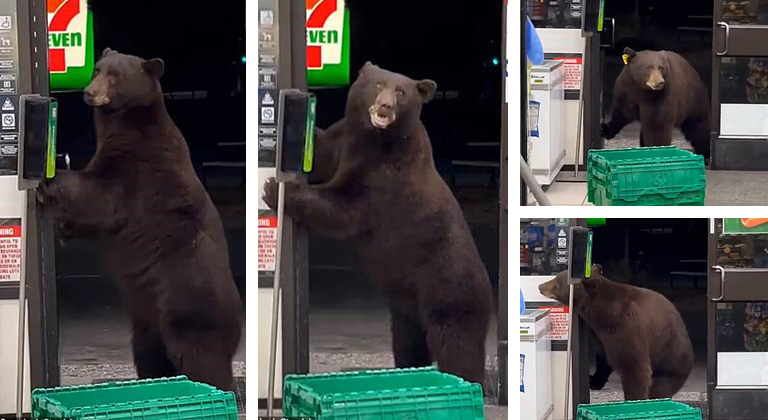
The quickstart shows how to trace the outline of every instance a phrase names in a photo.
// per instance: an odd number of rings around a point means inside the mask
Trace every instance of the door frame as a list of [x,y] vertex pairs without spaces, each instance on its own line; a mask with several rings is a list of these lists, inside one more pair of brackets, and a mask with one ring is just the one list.
[[762,25],[731,25],[723,21],[722,0],[714,0],[713,32],[712,41],[712,80],[710,117],[711,147],[711,168],[729,170],[768,170],[768,161],[762,158],[768,154],[768,132],[762,137],[720,136],[721,108],[720,81],[721,59],[726,58],[751,57],[768,57],[768,26]]
[[745,269],[725,268],[717,266],[717,240],[722,231],[723,219],[710,219],[708,246],[707,307],[707,404],[710,420],[745,419],[763,419],[768,409],[768,388],[762,388],[718,389],[717,384],[717,307],[719,303],[768,301],[768,268]]

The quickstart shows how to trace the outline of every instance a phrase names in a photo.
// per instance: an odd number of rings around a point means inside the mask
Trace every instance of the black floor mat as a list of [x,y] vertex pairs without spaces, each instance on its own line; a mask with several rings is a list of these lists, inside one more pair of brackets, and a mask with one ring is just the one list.
[[[245,409],[246,393],[246,377],[235,377],[235,388],[234,392],[235,394],[238,407],[238,415],[245,415],[246,413]],[[93,379],[92,384],[115,382],[128,381],[136,378],[117,379],[111,378],[102,378],[100,379]]]

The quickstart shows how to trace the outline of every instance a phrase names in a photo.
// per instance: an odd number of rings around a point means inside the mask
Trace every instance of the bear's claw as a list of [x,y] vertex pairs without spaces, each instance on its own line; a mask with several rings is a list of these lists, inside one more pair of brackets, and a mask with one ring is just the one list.
[[603,138],[607,139],[611,139],[615,137],[615,133],[612,132],[607,124],[603,123],[601,123],[600,128],[600,133]]

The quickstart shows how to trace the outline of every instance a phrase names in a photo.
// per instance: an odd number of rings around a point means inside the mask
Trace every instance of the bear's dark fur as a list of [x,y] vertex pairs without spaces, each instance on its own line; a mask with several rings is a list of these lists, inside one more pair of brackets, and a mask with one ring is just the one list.
[[[294,182],[286,183],[285,211],[312,230],[332,238],[351,240],[357,247],[365,273],[384,289],[389,297],[394,358],[397,367],[429,366],[435,360],[440,369],[478,383],[483,383],[485,362],[485,344],[492,302],[491,284],[461,209],[450,190],[435,169],[429,137],[420,119],[422,104],[430,100],[437,87],[431,80],[416,81],[367,63],[350,89],[344,118],[328,130],[318,132],[317,146],[321,161],[331,168],[318,174],[313,185]],[[264,201],[276,209],[277,185],[272,178],[264,186]]]
[[[621,375],[622,386],[626,400],[665,398],[673,396],[685,383],[693,367],[693,349],[687,330],[680,314],[672,303],[662,295],[651,290],[613,282],[601,274],[599,267],[594,267],[592,277],[574,285],[574,311],[580,315],[595,333],[609,367]],[[539,290],[543,295],[566,304],[569,300],[568,272],[561,272],[553,279],[539,286]],[[605,371],[595,375],[606,375]]]
[[96,66],[93,78],[84,95],[85,102],[94,107],[98,149],[83,171],[59,171],[55,178],[40,185],[36,194],[42,203],[52,206],[58,226],[71,235],[96,234],[105,238],[105,258],[111,274],[116,279],[132,322],[134,360],[139,378],[155,378],[185,374],[192,380],[204,382],[226,390],[233,389],[232,362],[241,335],[241,302],[230,269],[227,243],[219,214],[194,171],[185,140],[167,113],[159,80],[165,68],[160,59],[145,60],[106,49]]
[[682,57],[676,53],[668,51],[646,51],[636,52],[626,47],[624,52],[628,57],[628,62],[615,82],[611,121],[601,126],[601,133],[604,138],[610,139],[616,136],[629,123],[639,120],[641,124],[640,146],[671,146],[674,128],[680,128],[685,137],[692,145],[696,153],[708,158],[710,153],[710,103],[707,89],[696,70]]

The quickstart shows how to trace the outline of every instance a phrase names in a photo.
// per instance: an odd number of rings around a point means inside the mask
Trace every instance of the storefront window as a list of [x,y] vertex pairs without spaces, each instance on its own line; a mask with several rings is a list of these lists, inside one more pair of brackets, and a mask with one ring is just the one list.
[[581,0],[526,0],[528,17],[537,28],[581,28],[581,23],[582,4]]
[[[728,268],[768,268],[768,234],[729,234],[726,229],[726,233],[718,236],[717,243],[717,265]],[[723,227],[721,223],[718,227],[718,232],[723,232]]]
[[520,228],[520,259],[521,275],[548,275],[567,270],[567,248],[559,246],[558,239],[565,239],[557,236],[563,231],[568,233],[567,219],[521,219]]
[[722,20],[731,25],[764,25],[768,24],[768,0],[745,0],[739,1],[723,0],[722,5]]

